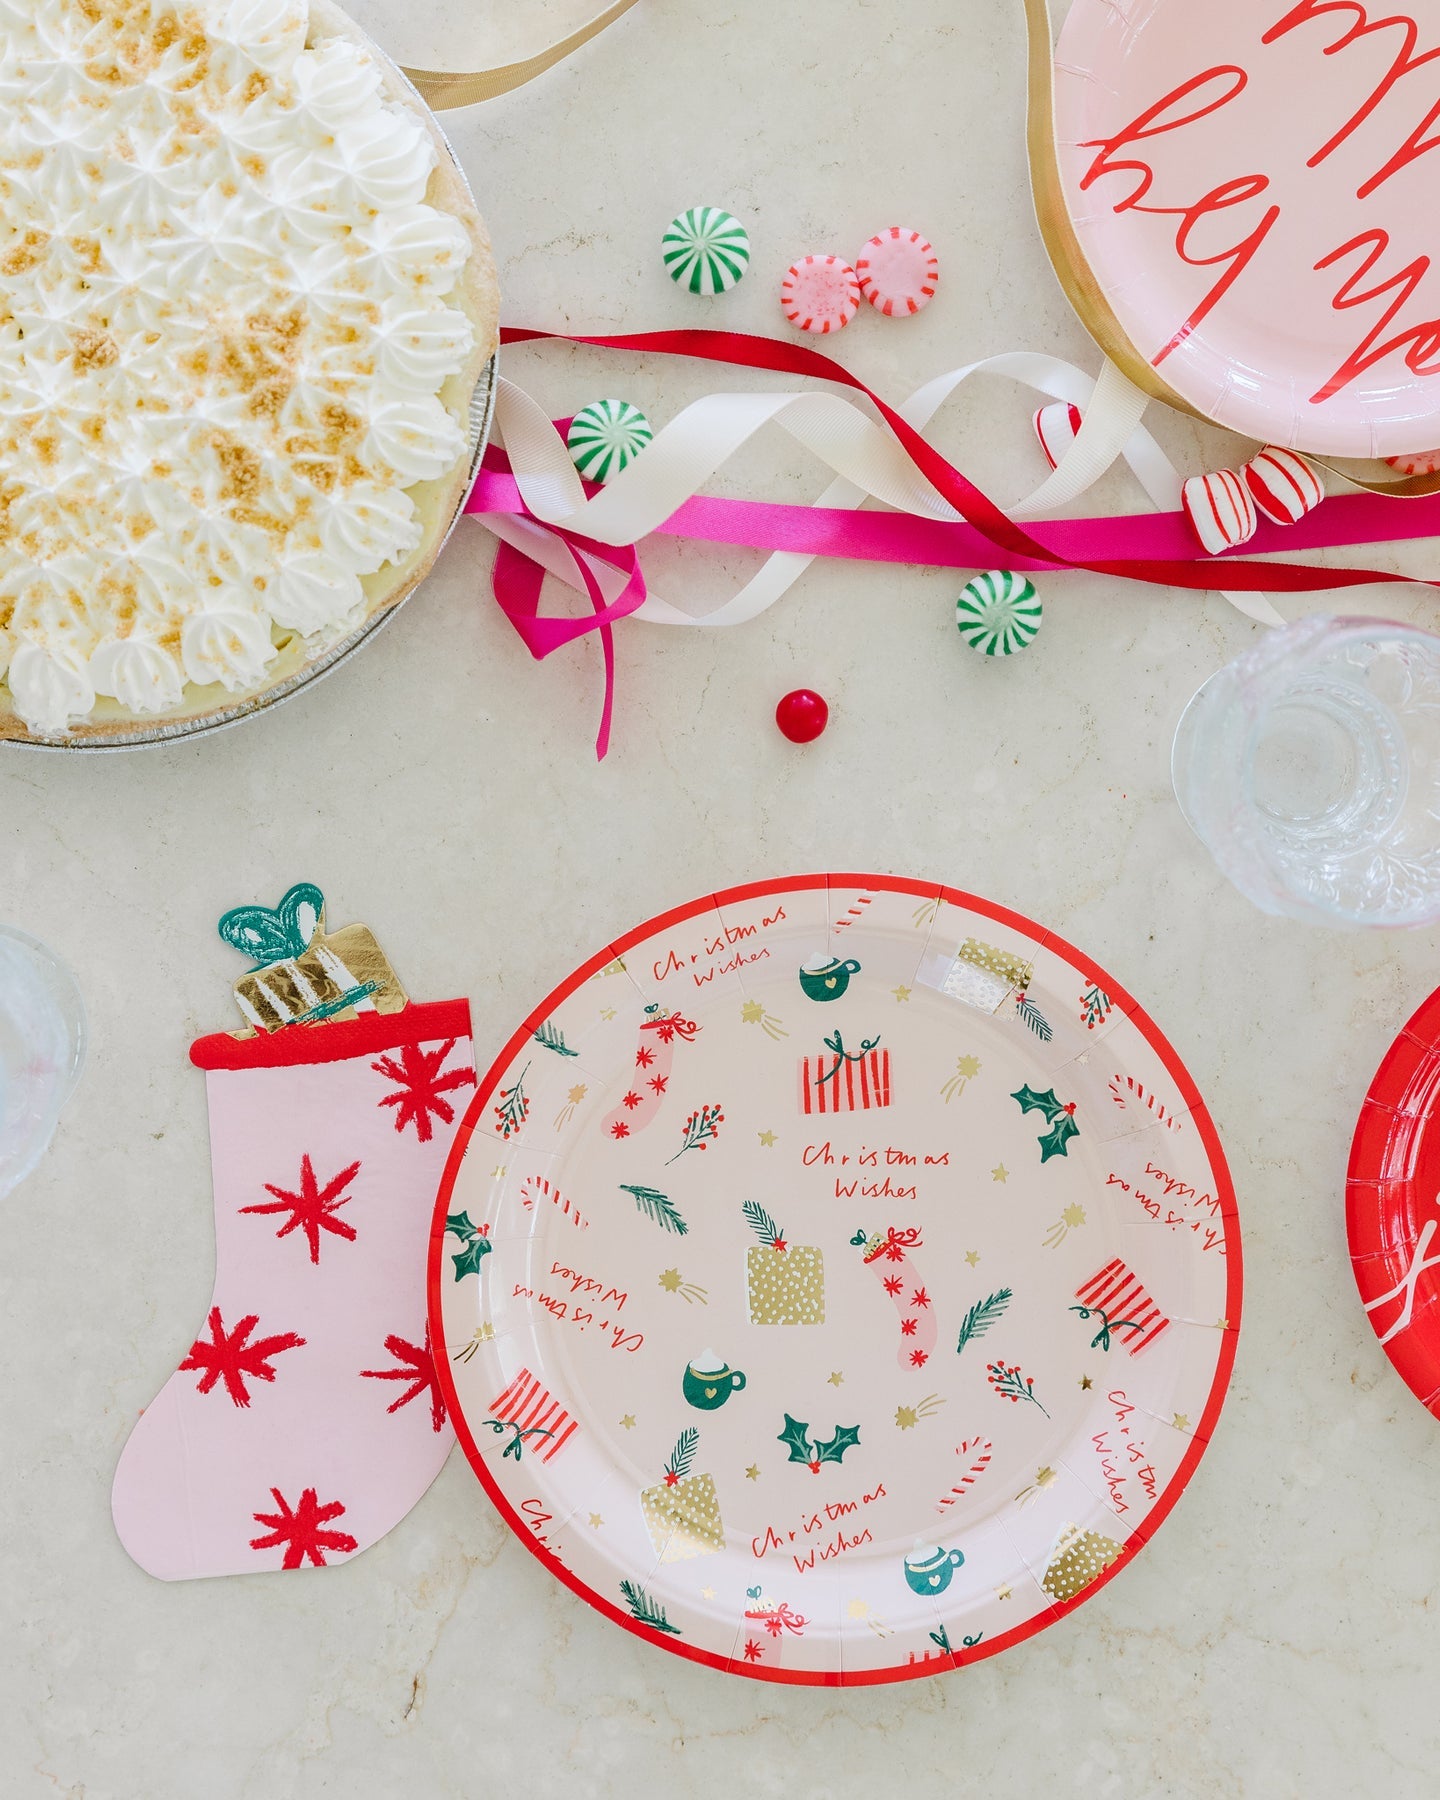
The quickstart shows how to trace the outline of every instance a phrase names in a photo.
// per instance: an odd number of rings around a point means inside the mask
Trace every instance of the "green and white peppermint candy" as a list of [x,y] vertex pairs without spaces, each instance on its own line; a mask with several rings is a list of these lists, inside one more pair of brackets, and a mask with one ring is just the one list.
[[963,639],[974,649],[989,656],[1010,655],[1029,646],[1041,628],[1043,607],[1034,586],[1024,575],[997,569],[974,578],[963,590],[956,603],[957,626]]
[[674,281],[698,295],[712,296],[732,289],[746,273],[750,258],[749,236],[744,226],[728,212],[712,207],[695,207],[672,219],[662,238],[662,255],[667,270]]
[[586,406],[573,417],[567,436],[567,448],[581,476],[602,483],[606,482],[626,468],[653,439],[654,433],[645,413],[631,403],[616,399],[604,399]]

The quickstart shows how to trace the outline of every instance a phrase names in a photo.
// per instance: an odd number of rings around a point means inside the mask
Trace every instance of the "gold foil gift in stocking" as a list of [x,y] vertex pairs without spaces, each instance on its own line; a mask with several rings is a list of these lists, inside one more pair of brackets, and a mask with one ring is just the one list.
[[325,930],[323,894],[311,883],[293,886],[274,910],[259,905],[234,908],[223,916],[217,929],[224,940],[253,959],[257,967],[234,983],[235,1002],[251,1027],[268,1033],[285,1026],[337,1017],[352,1017],[361,1010],[393,1014],[407,1005],[407,997],[386,957],[367,926],[354,923],[328,935]]

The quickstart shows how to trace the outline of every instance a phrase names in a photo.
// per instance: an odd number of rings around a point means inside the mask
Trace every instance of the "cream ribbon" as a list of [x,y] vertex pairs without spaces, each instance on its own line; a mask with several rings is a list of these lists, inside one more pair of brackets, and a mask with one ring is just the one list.
[[533,56],[484,71],[461,73],[414,69],[403,71],[433,110],[447,110],[485,101],[523,86],[552,67],[600,33],[632,7],[637,0],[615,0],[610,6],[577,30]]
[[[540,525],[515,515],[482,514],[486,526],[580,592],[584,586],[566,546],[542,528],[550,524],[612,546],[631,546],[658,528],[764,425],[777,423],[838,476],[815,504],[821,507],[853,507],[875,499],[913,515],[953,522],[962,517],[924,478],[894,437],[843,396],[823,392],[711,395],[683,409],[630,466],[588,499],[563,440],[543,410],[512,381],[500,380],[495,423],[524,502]],[[1157,509],[1173,510],[1180,505],[1182,478],[1141,422],[1147,398],[1108,361],[1097,380],[1057,357],[1023,352],[992,356],[937,377],[918,390],[897,410],[920,431],[967,379],[980,372],[1006,376],[1083,410],[1084,425],[1056,469],[1030,494],[1004,510],[1014,519],[1034,518],[1069,506],[1122,455]],[[738,592],[708,613],[693,616],[652,592],[634,616],[654,623],[715,628],[748,622],[777,602],[815,558],[777,551]],[[1227,594],[1232,604],[1259,623],[1284,623],[1263,594]],[[625,584],[621,572],[602,567],[597,573],[607,600]]]

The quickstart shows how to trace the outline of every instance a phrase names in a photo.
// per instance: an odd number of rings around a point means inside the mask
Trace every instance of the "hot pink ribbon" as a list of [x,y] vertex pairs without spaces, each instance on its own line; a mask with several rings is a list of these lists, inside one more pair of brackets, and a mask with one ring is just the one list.
[[[986,568],[1004,551],[1006,566],[1017,570],[1082,569],[1204,591],[1216,583],[1194,563],[1225,564],[1225,583],[1239,590],[1287,592],[1340,589],[1373,582],[1409,584],[1415,579],[1388,571],[1337,569],[1206,556],[1198,549],[1183,512],[1052,521],[1032,528],[1018,526],[870,389],[832,360],[804,347],[733,333],[676,330],[620,337],[571,336],[527,329],[506,329],[505,344],[557,339],[610,349],[653,351],[827,379],[861,392],[875,404],[921,472],[971,523],[938,521],[906,515],[692,497],[659,528],[662,533],[774,551],[940,567]],[[538,660],[594,630],[601,636],[606,681],[596,756],[608,753],[615,685],[613,625],[643,606],[647,589],[636,546],[612,547],[536,519],[526,506],[503,454],[489,451],[467,507],[471,513],[518,516],[565,544],[584,583],[593,615],[581,618],[543,617],[539,610],[546,570],[522,551],[502,541],[491,578],[495,599]],[[1261,525],[1247,548],[1251,554],[1390,541],[1440,534],[1440,494],[1410,501],[1403,509],[1377,494],[1333,498],[1294,526]],[[601,565],[625,574],[624,587],[607,603],[598,577]]]

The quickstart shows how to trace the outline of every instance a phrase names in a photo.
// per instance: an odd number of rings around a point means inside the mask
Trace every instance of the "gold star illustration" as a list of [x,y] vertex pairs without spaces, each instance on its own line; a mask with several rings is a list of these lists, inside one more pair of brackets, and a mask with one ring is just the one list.
[[713,1600],[715,1597],[715,1590],[711,1586],[707,1586],[701,1590],[701,1597],[707,1600]]
[[620,1423],[621,1427],[627,1430],[631,1430],[635,1428],[636,1424],[635,1416],[628,1413],[621,1418]]
[[1173,1428],[1186,1433],[1190,1428],[1189,1416],[1176,1412],[1171,1421]]
[[1230,1323],[1227,1318],[1222,1317],[1216,1321],[1216,1328],[1220,1330],[1225,1330],[1229,1329]]
[[678,1270],[673,1268],[662,1272],[658,1278],[659,1285],[667,1292],[674,1293],[678,1291],[683,1280]]
[[603,1526],[604,1521],[600,1514],[593,1512],[589,1514],[589,1523],[592,1528],[599,1529]]
[[1008,1179],[1008,1171],[1002,1163],[991,1170],[992,1177],[992,1181],[1001,1183],[1005,1183]]
[[843,1384],[844,1376],[842,1372],[838,1371],[832,1371],[828,1377],[829,1384],[837,1387]]
[[773,1147],[777,1140],[776,1135],[773,1131],[768,1130],[757,1133],[761,1147]]
[[1079,1384],[1083,1390],[1089,1390],[1093,1388],[1093,1380],[1086,1374],[1082,1374],[1079,1380]]
[[571,1105],[577,1105],[586,1096],[587,1086],[582,1083],[572,1087],[568,1091],[568,1099]]
[[853,1619],[865,1619],[869,1613],[868,1604],[862,1599],[857,1598],[851,1600],[847,1606],[847,1615]]
[[1088,1066],[1089,1060],[1088,1053],[1082,1053],[1076,1059],[1081,1066]]
[[896,1408],[895,1423],[898,1428],[905,1430],[913,1428],[917,1422],[918,1414],[915,1408],[908,1406],[902,1405]]
[[1012,1596],[1012,1591],[1009,1585],[1003,1584],[995,1588],[997,1598],[1001,1601],[1008,1601]]
[[1035,1486],[1042,1490],[1048,1488],[1057,1479],[1056,1472],[1052,1467],[1046,1465],[1038,1470],[1035,1480]]
[[978,1265],[980,1258],[979,1253],[972,1250],[965,1253],[964,1259],[967,1264],[973,1268]]
[[1063,1209],[1061,1217],[1065,1225],[1070,1228],[1077,1228],[1084,1225],[1086,1221],[1086,1217],[1083,1207],[1078,1204],[1073,1204]]
[[608,1008],[602,1008],[599,1015],[602,1020],[608,1022],[613,1020],[616,1016],[616,1009],[607,1007]]
[[759,1480],[760,1472],[758,1465],[751,1464],[746,1470],[746,1479],[754,1481]]
[[910,987],[901,984],[891,991],[898,1003],[904,1003],[910,1000],[912,992]]
[[742,1004],[741,1013],[742,1021],[748,1023],[759,1023],[764,1015],[764,1008],[761,1002],[751,1000]]
[[505,1165],[497,1165],[492,1171],[492,1179],[503,1179],[507,1173]]
[[975,1077],[980,1071],[982,1066],[980,1060],[971,1054],[960,1058],[957,1063],[957,1073],[967,1080]]

